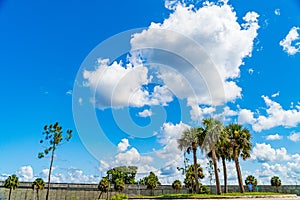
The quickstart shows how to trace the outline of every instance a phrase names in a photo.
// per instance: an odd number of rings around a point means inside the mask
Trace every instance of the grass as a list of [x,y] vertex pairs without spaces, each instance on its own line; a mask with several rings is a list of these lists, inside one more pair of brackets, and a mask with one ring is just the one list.
[[229,193],[223,193],[222,195],[210,194],[170,194],[151,196],[139,196],[136,198],[143,199],[168,199],[168,198],[173,199],[176,198],[174,199],[192,198],[190,199],[196,198],[203,197],[201,198],[217,197],[236,196],[255,196],[274,195],[281,195],[281,193],[269,192],[247,192],[243,193],[235,192],[231,192]]

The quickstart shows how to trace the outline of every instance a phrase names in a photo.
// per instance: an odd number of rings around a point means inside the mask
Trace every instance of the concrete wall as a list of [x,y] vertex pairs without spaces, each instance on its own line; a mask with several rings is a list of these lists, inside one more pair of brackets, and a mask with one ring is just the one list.
[[[97,184],[51,184],[50,199],[53,200],[92,200],[97,199],[100,193],[97,188]],[[12,200],[36,200],[36,193],[31,188],[31,183],[25,183],[21,182],[19,188],[13,191],[12,192]],[[131,197],[139,195],[151,195],[151,191],[146,189],[146,186],[131,185],[127,185],[124,193]],[[291,186],[282,186],[279,188],[279,192],[300,195],[300,186],[290,185]],[[158,187],[154,192],[153,190],[154,195],[176,193],[171,186],[167,185],[163,185]],[[0,200],[7,200],[8,196],[9,190],[3,187],[3,182],[0,182]],[[259,186],[259,191],[265,192],[276,191],[273,187],[266,185],[262,185],[264,186]],[[229,192],[239,192],[239,187],[231,185],[229,188]],[[43,191],[40,191],[41,200],[45,200],[46,190],[45,188]],[[179,193],[188,193],[187,189],[183,188]],[[111,196],[117,193],[115,192],[111,192],[107,195]],[[212,186],[212,192],[215,193],[215,186]],[[106,198],[106,193],[101,197]]]

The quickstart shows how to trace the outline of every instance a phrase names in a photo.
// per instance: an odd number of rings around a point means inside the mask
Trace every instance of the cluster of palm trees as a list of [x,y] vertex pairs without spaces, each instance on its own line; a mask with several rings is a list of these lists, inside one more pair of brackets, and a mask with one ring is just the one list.
[[[14,190],[18,188],[20,184],[18,177],[14,174],[13,174],[6,179],[4,183],[4,187],[9,189],[9,195],[8,200],[12,199],[11,198],[11,194],[12,190]],[[44,180],[40,178],[36,178],[34,182],[32,182],[32,189],[37,191],[37,200],[41,199],[40,198],[39,194],[39,190],[43,190],[45,186]]]
[[[226,161],[230,161],[234,160],[240,189],[240,192],[243,193],[244,189],[242,175],[239,160],[240,156],[244,160],[250,157],[250,152],[252,147],[251,140],[251,135],[249,130],[245,128],[238,124],[230,124],[226,126],[223,125],[222,122],[213,118],[205,118],[202,122],[202,126],[186,129],[178,140],[178,148],[185,153],[192,153],[193,155],[194,169],[197,169],[197,153],[198,148],[209,157],[213,160],[213,164],[217,193],[218,194],[222,194],[218,171],[217,161],[221,159],[223,168],[224,178],[224,193],[228,192],[227,180],[227,176]],[[198,174],[195,170],[196,192],[199,193],[199,179]]]

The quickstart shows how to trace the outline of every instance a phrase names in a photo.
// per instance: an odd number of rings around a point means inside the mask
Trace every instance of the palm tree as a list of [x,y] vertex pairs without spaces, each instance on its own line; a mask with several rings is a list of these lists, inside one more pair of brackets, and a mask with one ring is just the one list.
[[239,162],[239,156],[241,156],[243,160],[245,160],[251,156],[250,153],[252,147],[251,140],[251,135],[248,129],[247,128],[243,128],[241,125],[237,124],[229,124],[226,128],[229,135],[230,143],[230,145],[232,149],[232,157],[235,163],[238,180],[239,185],[241,193],[244,193],[243,181],[242,176],[241,170]]
[[276,188],[276,192],[278,192],[278,187],[281,186],[281,181],[279,177],[277,176],[273,176],[271,179],[271,186],[275,186]]
[[4,185],[4,187],[9,189],[10,190],[9,192],[9,196],[8,200],[10,200],[11,196],[11,191],[17,189],[19,186],[19,182],[18,177],[14,174],[10,176],[5,180]]
[[257,186],[257,179],[252,175],[250,175],[246,177],[245,182],[246,185],[251,184],[254,186]]
[[32,187],[33,191],[35,188],[37,192],[37,200],[38,200],[40,199],[39,194],[39,190],[43,190],[45,186],[45,184],[43,180],[44,179],[38,178],[36,178],[34,182],[32,183]]
[[203,149],[208,153],[211,152],[212,161],[213,161],[215,177],[217,193],[219,195],[222,193],[221,188],[218,172],[217,159],[216,153],[216,149],[215,144],[216,144],[219,137],[224,128],[222,124],[219,120],[215,120],[214,118],[206,118],[202,120],[205,127],[205,138],[201,147]]
[[178,191],[182,189],[182,184],[180,180],[176,180],[172,183],[172,187],[176,192],[177,194],[178,192]]
[[224,193],[228,193],[227,176],[227,171],[226,160],[232,160],[232,150],[230,147],[230,141],[229,136],[226,130],[224,128],[219,137],[219,139],[216,145],[216,155],[218,160],[222,160],[223,173],[224,179]]
[[180,139],[177,140],[178,144],[178,148],[182,151],[189,153],[192,149],[193,156],[194,168],[194,172],[196,184],[196,193],[198,193],[200,192],[199,185],[199,179],[197,171],[197,157],[196,153],[198,145],[197,146],[198,142],[199,138],[198,139],[199,131],[203,130],[200,128],[189,128],[191,129],[186,129],[182,134]]
[[107,177],[103,177],[100,181],[98,185],[98,189],[100,190],[100,194],[98,198],[99,199],[100,199],[103,192],[106,193],[109,191],[110,185],[109,179]]

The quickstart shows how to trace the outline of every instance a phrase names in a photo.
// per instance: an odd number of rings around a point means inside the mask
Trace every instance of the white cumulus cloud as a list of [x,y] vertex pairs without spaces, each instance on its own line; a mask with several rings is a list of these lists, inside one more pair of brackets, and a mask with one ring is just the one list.
[[284,39],[279,42],[280,46],[282,46],[284,51],[288,54],[290,55],[294,55],[299,52],[300,52],[300,47],[299,32],[298,34],[299,27],[295,27],[295,26],[291,28],[289,32]]
[[119,144],[117,145],[118,149],[118,152],[123,152],[127,150],[127,149],[130,145],[128,139],[124,138],[123,138]]
[[20,179],[20,181],[29,182],[29,181],[33,181],[34,177],[33,169],[29,164],[28,166],[24,166],[20,167],[16,174]]
[[146,109],[144,110],[143,111],[138,113],[138,115],[141,117],[145,117],[143,118],[148,117],[152,116],[152,114],[153,114],[151,110]]
[[294,142],[298,142],[300,139],[300,133],[298,132],[294,133],[293,133],[288,136],[288,139]]
[[270,144],[262,143],[263,144],[257,143],[256,144],[253,149],[253,152],[251,156],[252,158],[257,160],[260,162],[267,162],[284,161],[288,160],[291,158],[287,153],[287,152],[286,148],[283,147],[279,149],[276,149],[272,148]]
[[251,110],[245,109],[240,109],[238,119],[239,123],[244,124],[244,123],[251,124],[254,131],[259,132],[263,130],[267,130],[272,128],[280,126],[287,127],[296,127],[300,122],[300,107],[296,106],[286,110],[279,103],[274,101],[267,96],[262,96],[263,99],[267,107],[265,111],[266,111],[266,114],[264,115],[257,113],[252,112]]
[[281,140],[283,137],[278,134],[273,134],[275,135],[268,135],[266,138],[266,140]]

